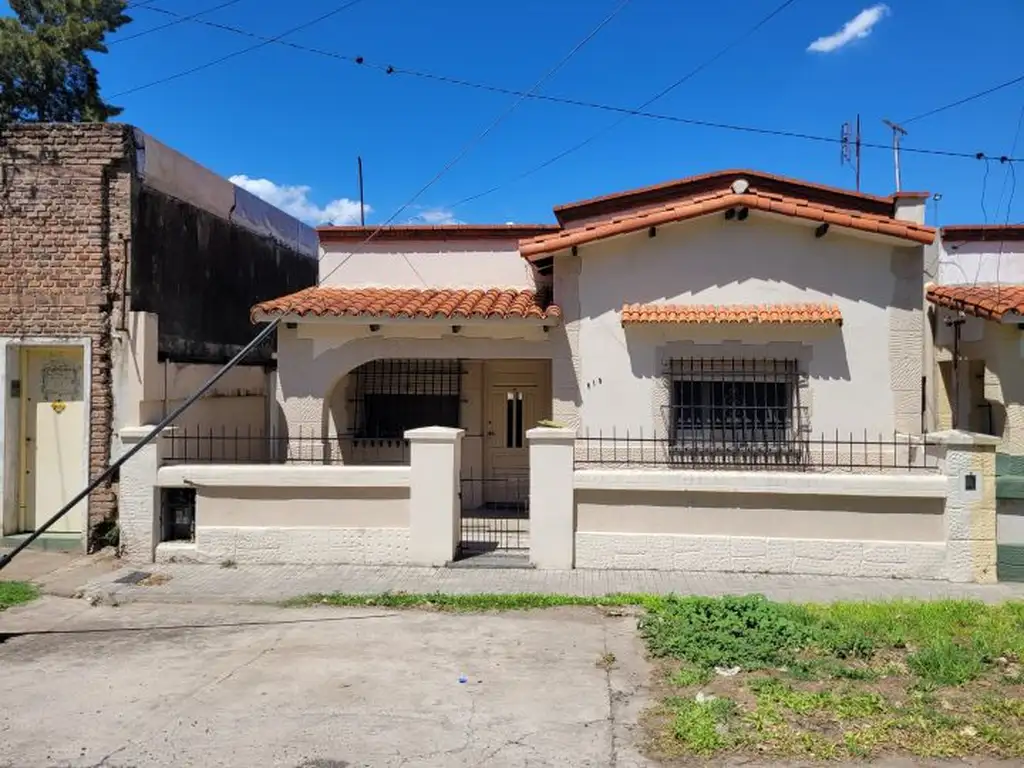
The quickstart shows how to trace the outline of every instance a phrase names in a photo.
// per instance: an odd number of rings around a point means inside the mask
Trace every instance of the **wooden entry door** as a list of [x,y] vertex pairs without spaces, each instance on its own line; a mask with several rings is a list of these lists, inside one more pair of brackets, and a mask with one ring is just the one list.
[[529,503],[529,454],[525,433],[543,419],[550,417],[551,404],[549,378],[550,374],[549,363],[543,360],[489,361],[484,368],[485,391],[483,463],[484,476],[483,497],[485,504],[496,506],[511,505],[524,511]]
[[487,412],[487,439],[485,444],[484,467],[485,473],[484,500],[487,505],[521,504],[526,502],[529,492],[529,467],[528,448],[525,436],[525,431],[538,423],[538,386],[522,385],[506,386],[492,385],[488,387]]
[[[22,524],[26,529],[34,529],[51,517],[87,484],[86,450],[87,424],[84,395],[85,387],[84,350],[80,347],[29,348],[23,356],[22,433],[23,467],[21,502],[23,511]],[[84,531],[87,504],[84,500],[48,530],[58,534]]]

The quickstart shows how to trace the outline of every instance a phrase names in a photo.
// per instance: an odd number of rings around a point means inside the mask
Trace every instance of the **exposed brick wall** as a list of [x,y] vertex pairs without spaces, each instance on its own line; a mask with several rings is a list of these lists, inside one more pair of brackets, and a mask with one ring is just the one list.
[[[130,241],[132,220],[132,174],[131,127],[117,124],[21,125],[0,135],[0,336],[31,337],[89,337],[92,345],[90,455],[90,478],[102,471],[109,464],[112,417],[111,370],[111,334],[112,308],[120,309],[125,245],[121,238]],[[93,492],[88,505],[90,541],[96,526],[116,515],[116,489],[110,484]]]

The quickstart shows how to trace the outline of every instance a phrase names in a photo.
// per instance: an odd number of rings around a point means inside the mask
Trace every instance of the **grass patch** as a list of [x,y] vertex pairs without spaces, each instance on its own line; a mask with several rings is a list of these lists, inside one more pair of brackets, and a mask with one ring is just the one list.
[[[1021,760],[1024,756],[1024,701],[1020,672],[1024,651],[1024,603],[990,605],[969,601],[841,603],[829,605],[796,605],[775,603],[758,596],[717,598],[671,597],[649,601],[639,626],[650,651],[663,667],[661,716],[647,718],[654,757],[672,758],[730,752],[766,757],[828,759],[868,759],[891,753],[937,758],[982,755]],[[700,689],[696,696],[681,697],[682,689]]]
[[708,670],[691,667],[683,667],[678,669],[670,675],[669,682],[673,685],[682,688],[692,687],[704,685],[712,679],[712,674]]
[[4,610],[10,607],[32,601],[37,598],[39,593],[36,586],[27,582],[7,581],[0,581],[0,611]]
[[676,740],[686,747],[687,751],[704,756],[731,746],[738,740],[738,736],[730,733],[729,723],[736,711],[736,704],[729,699],[717,698],[701,701],[691,699],[675,698],[665,702],[671,714],[672,731]]
[[304,607],[324,605],[339,607],[363,607],[367,606],[400,609],[426,609],[457,612],[473,612],[527,610],[569,606],[619,607],[651,605],[660,599],[648,596],[631,594],[616,594],[599,597],[529,594],[450,594],[440,593],[418,594],[397,592],[374,595],[362,595],[343,593],[311,594],[288,600],[283,605],[290,607]]

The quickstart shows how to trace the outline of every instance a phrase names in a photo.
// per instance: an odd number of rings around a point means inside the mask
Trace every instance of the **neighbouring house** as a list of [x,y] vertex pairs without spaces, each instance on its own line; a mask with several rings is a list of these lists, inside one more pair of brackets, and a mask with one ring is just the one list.
[[998,507],[999,577],[1005,580],[1024,580],[1024,332],[1024,225],[958,225],[943,227],[939,241],[930,251],[928,273],[932,280],[927,289],[934,335],[935,402],[936,426],[941,429],[955,427],[995,436],[998,440],[996,460],[996,492]]
[[[157,422],[253,338],[248,310],[253,303],[312,285],[316,281],[318,248],[314,231],[133,127],[116,124],[43,124],[18,126],[0,134],[0,436],[0,531],[8,544],[48,519],[121,451],[120,430]],[[265,432],[274,348],[269,343],[222,379],[179,423],[195,435],[201,423],[205,440],[189,445],[205,458],[223,457],[226,434]],[[116,477],[54,526],[50,545],[79,547],[109,541],[117,519],[118,483]]]

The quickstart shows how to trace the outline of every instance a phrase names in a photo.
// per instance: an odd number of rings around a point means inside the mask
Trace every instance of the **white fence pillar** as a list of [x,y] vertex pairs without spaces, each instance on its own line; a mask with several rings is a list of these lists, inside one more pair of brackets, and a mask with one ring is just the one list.
[[[160,490],[157,484],[157,473],[163,462],[166,448],[166,439],[173,431],[174,427],[166,429],[120,467],[118,499],[119,541],[124,559],[136,563],[153,563],[155,558],[155,549],[160,540]],[[152,426],[123,427],[119,432],[122,448],[125,453],[134,447],[152,431]]]
[[946,579],[955,582],[993,583],[997,580],[995,469],[995,449],[1000,441],[996,437],[962,431],[952,430],[929,434],[928,439],[942,444],[943,448],[940,453],[940,469],[948,478],[948,488],[944,514],[947,552],[946,561]]
[[459,492],[461,460],[461,444],[465,430],[445,427],[425,427],[408,431],[404,434],[410,445],[411,484],[410,489],[410,535],[409,556],[411,565],[442,566],[452,561],[459,541],[461,508]]
[[538,569],[570,569],[574,567],[575,534],[574,471],[574,445],[576,434],[574,429],[538,427],[529,430],[526,434],[529,445],[530,495],[530,561]]

